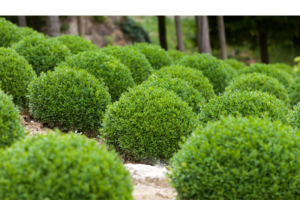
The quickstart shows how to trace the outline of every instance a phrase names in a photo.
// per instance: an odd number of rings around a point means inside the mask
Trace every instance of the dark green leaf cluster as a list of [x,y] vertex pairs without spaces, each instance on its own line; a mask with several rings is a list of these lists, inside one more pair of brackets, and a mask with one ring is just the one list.
[[172,63],[175,64],[184,56],[187,55],[182,52],[178,50],[168,50],[167,52],[170,58]]
[[299,178],[300,170],[299,166],[300,154],[300,131],[278,121],[272,122],[267,119],[261,119],[253,117],[246,118],[240,117],[237,118],[229,117],[208,125],[204,128],[199,127],[185,143],[181,145],[181,149],[176,153],[172,159],[172,172],[168,175],[178,194],[177,199],[217,199],[230,200],[234,199],[239,200],[278,199],[300,199],[300,176]]
[[171,60],[168,54],[164,49],[159,46],[154,44],[144,43],[135,43],[133,47],[136,50],[145,55],[145,56],[151,65],[153,69],[158,70],[163,67],[171,65]]
[[42,73],[40,77],[32,81],[29,86],[29,105],[32,114],[35,119],[44,123],[48,123],[52,126],[57,126],[64,130],[76,130],[88,133],[94,133],[101,127],[101,123],[106,107],[110,104],[111,100],[107,87],[93,76],[84,70],[78,69],[74,69],[66,67],[55,68],[55,71],[51,71],[46,74]]
[[8,22],[5,18],[1,18],[0,16],[0,47],[8,47],[14,43],[20,40],[21,38],[21,34],[19,31],[19,30],[18,26],[17,26],[9,21]]
[[294,77],[298,76],[297,75],[296,73],[291,66],[284,63],[276,63],[274,64],[268,64],[271,66],[284,71],[293,76]]
[[292,105],[296,105],[299,101],[300,103],[300,77],[296,77],[298,78],[295,78],[293,83],[289,91],[290,103]]
[[205,100],[200,92],[192,87],[188,82],[183,80],[179,78],[173,78],[166,76],[162,78],[153,75],[151,76],[150,76],[148,80],[142,83],[141,85],[146,88],[155,87],[161,87],[166,89],[175,93],[192,108],[197,115],[200,111],[200,104],[202,104]]
[[24,57],[20,56],[14,49],[1,47],[0,50],[0,71],[1,89],[6,93],[12,95],[14,104],[24,108],[28,106],[27,89],[28,86],[31,81],[37,77],[31,66]]
[[247,65],[241,62],[234,59],[227,59],[223,61],[228,64],[235,69],[238,70],[242,69],[247,67]]
[[228,89],[235,90],[242,90],[240,91],[247,90],[252,91],[257,90],[274,95],[274,96],[283,101],[288,105],[290,100],[289,99],[288,92],[284,86],[284,85],[280,83],[277,79],[260,73],[253,73],[251,74],[243,74],[238,77],[232,81],[230,85],[229,84]]
[[127,200],[133,200],[132,194],[133,188],[129,173],[123,165],[115,152],[108,151],[105,146],[98,146],[95,140],[90,140],[84,136],[76,135],[73,133],[63,135],[57,131],[54,134],[48,132],[47,136],[40,134],[34,137],[29,137],[24,141],[20,141],[4,151],[0,152],[1,161],[0,170],[0,199],[23,200],[47,200],[89,200],[104,199]]
[[274,78],[275,78],[280,82],[288,89],[291,87],[293,81],[293,77],[286,72],[283,71],[274,67],[273,67],[270,65],[259,63],[255,63],[257,64],[253,64],[246,68],[239,70],[240,75],[241,74],[258,73],[262,73]]
[[219,95],[219,94],[224,92],[225,88],[228,84],[230,80],[232,77],[227,70],[228,66],[226,67],[225,68],[225,63],[222,62],[216,58],[209,54],[202,53],[204,54],[195,53],[194,55],[190,56],[184,56],[178,63],[178,65],[182,65],[182,66],[194,68],[198,70],[201,70],[203,74],[207,77],[213,86],[213,88],[215,92],[215,94]]
[[238,116],[236,115],[248,116],[252,116],[250,115],[261,117],[261,118],[268,117],[273,120],[280,120],[284,122],[286,121],[286,115],[288,112],[288,108],[284,102],[278,99],[274,96],[260,91],[230,91],[226,92],[222,95],[210,100],[209,102],[200,106],[201,111],[198,116],[198,120],[204,124],[208,122],[213,122],[219,120],[221,115],[227,116],[229,115]]
[[131,47],[130,46],[126,46],[122,47],[123,46],[108,46],[101,49],[101,50],[104,54],[108,54],[113,56],[126,66],[128,66],[131,72],[133,78],[136,84],[140,84],[141,83],[149,77],[152,73],[154,71],[149,62],[143,54],[135,50]]
[[58,65],[63,66],[67,65],[73,68],[78,68],[83,69],[87,71],[98,79],[103,79],[104,83],[108,88],[111,96],[112,102],[117,101],[123,92],[127,91],[128,87],[133,87],[135,83],[131,75],[130,69],[114,57],[98,51],[92,51],[80,53],[76,55],[68,57],[65,62]]
[[287,116],[287,123],[295,128],[300,128],[300,104],[298,104],[294,106],[293,109],[294,110],[290,110]]
[[99,133],[105,138],[105,142],[111,147],[115,148],[119,153],[125,155],[125,157],[138,161],[152,161],[159,160],[166,161],[178,150],[180,141],[182,136],[188,136],[196,126],[196,115],[188,105],[179,97],[175,93],[164,88],[156,87],[147,88],[141,85],[137,87],[129,89],[129,92],[122,95],[120,99],[108,108],[103,120],[103,127]]
[[212,85],[209,81],[203,74],[201,71],[187,67],[181,66],[172,66],[168,67],[165,67],[155,72],[156,77],[164,77],[169,76],[173,78],[179,78],[186,81],[202,94],[202,95],[207,101],[215,96]]
[[61,36],[54,38],[57,40],[62,44],[63,44],[68,47],[72,54],[77,54],[81,52],[88,51],[95,51],[99,50],[98,46],[97,46],[90,41],[83,38],[83,37],[76,35],[61,35]]
[[25,58],[32,66],[38,76],[39,76],[41,72],[45,72],[53,70],[59,63],[64,61],[66,57],[70,56],[71,54],[69,50],[66,46],[61,44],[60,42],[53,38],[52,38],[34,34],[23,38],[20,42],[16,43],[12,46],[20,55],[25,57]]
[[[0,148],[4,148],[9,146],[16,141],[24,138],[25,134],[23,126],[21,125],[21,121],[18,110],[13,103],[12,100],[11,96],[6,95],[1,89],[0,91]],[[2,158],[0,155],[1,159],[1,163],[2,162]],[[1,183],[1,179],[0,177],[0,181]]]

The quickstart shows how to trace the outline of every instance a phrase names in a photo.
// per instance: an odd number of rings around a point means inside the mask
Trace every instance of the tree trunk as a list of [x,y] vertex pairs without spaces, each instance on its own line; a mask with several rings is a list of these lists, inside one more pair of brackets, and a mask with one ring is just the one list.
[[197,16],[195,17],[196,21],[196,25],[197,33],[196,37],[197,41],[198,52],[201,53],[202,53],[202,23],[203,19],[202,21],[202,16]]
[[217,16],[218,29],[220,45],[221,53],[221,57],[223,60],[227,59],[226,46],[226,41],[225,30],[223,16]]
[[85,35],[85,29],[84,16],[79,16],[77,17],[78,25],[78,31],[80,36],[84,37]]
[[18,16],[18,25],[21,27],[26,27],[27,25],[26,20],[26,16]]
[[60,31],[59,16],[48,16],[46,17],[47,19],[47,32],[49,36],[54,37],[58,36],[60,35]]
[[182,34],[180,19],[180,16],[175,16],[175,20],[176,32],[177,37],[178,49],[179,50],[182,52],[184,52],[184,46]]
[[167,46],[166,31],[165,20],[165,16],[158,16],[158,22],[159,34],[159,38],[161,47],[165,49],[166,50],[167,50]]
[[260,49],[261,61],[264,63],[268,64],[269,62],[268,50],[267,41],[267,32],[263,31],[260,31],[259,33]]

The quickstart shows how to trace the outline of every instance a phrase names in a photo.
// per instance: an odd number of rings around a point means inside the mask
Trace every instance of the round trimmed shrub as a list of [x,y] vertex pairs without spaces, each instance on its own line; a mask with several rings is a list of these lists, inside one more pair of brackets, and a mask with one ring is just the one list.
[[108,108],[103,120],[103,127],[99,134],[104,137],[107,144],[111,147],[115,148],[117,152],[126,157],[136,161],[166,161],[178,150],[180,141],[182,136],[188,136],[197,124],[196,121],[196,115],[192,110],[192,108],[173,92],[164,88],[156,87],[145,88],[141,85],[131,89],[126,93],[122,95],[120,99]]
[[12,46],[20,55],[25,57],[25,58],[32,66],[38,76],[39,76],[41,72],[45,72],[53,70],[59,63],[64,61],[66,57],[70,56],[71,54],[67,47],[59,42],[53,38],[47,37],[40,35],[31,35],[23,38],[20,42],[16,43]]
[[299,191],[300,173],[299,163],[300,157],[300,133],[298,129],[295,129],[278,121],[272,122],[267,119],[251,118],[237,118],[229,117],[208,125],[204,128],[197,129],[187,141],[181,145],[181,149],[176,153],[172,159],[172,172],[167,175],[171,180],[171,183],[176,190],[178,199],[222,199],[226,200],[235,199],[244,200],[253,199],[299,199],[300,195]]
[[219,95],[221,93],[225,91],[225,88],[228,84],[232,77],[232,76],[233,75],[229,74],[227,67],[228,69],[229,67],[224,65],[226,64],[222,62],[209,54],[203,53],[204,54],[195,53],[194,55],[190,56],[184,56],[178,63],[178,65],[183,65],[181,66],[190,67],[202,71],[203,75],[207,77],[212,85],[215,92],[215,94]]
[[72,54],[77,54],[81,52],[88,51],[95,51],[99,50],[98,46],[97,46],[90,41],[83,38],[83,37],[76,35],[62,35],[55,38],[56,39],[61,43],[68,47]]
[[142,43],[135,43],[133,47],[138,51],[145,55],[145,56],[151,65],[153,69],[157,70],[165,66],[167,66],[171,65],[171,60],[168,54],[164,49],[159,46],[154,44]]
[[46,74],[42,73],[40,77],[32,81],[29,87],[29,104],[32,114],[35,119],[44,123],[48,123],[52,126],[57,126],[64,130],[76,130],[90,133],[94,133],[101,127],[101,123],[106,107],[110,104],[111,100],[107,87],[93,76],[84,70],[74,69],[66,67],[55,68],[55,71],[51,71]]
[[36,75],[32,68],[24,57],[20,56],[15,50],[8,48],[0,47],[0,72],[1,88],[4,92],[9,94],[13,96],[13,100],[14,104],[24,108],[28,106],[27,89],[28,86],[31,81],[36,78]]
[[123,165],[115,152],[110,152],[103,146],[97,145],[96,141],[87,139],[85,136],[79,136],[72,133],[63,135],[58,132],[52,134],[49,131],[47,135],[40,134],[34,137],[27,137],[25,141],[19,142],[2,152],[0,152],[1,157],[0,174],[1,179],[0,184],[0,199],[30,199],[78,199],[91,200],[100,199],[133,200],[132,194],[133,188],[129,173]]
[[165,67],[155,72],[155,75],[159,77],[164,77],[169,76],[173,78],[179,78],[186,81],[190,84],[197,90],[198,90],[207,101],[215,96],[212,85],[209,81],[203,74],[201,71],[187,67],[181,66],[171,66],[169,67]]
[[195,113],[199,113],[200,111],[200,104],[202,104],[205,100],[202,96],[200,92],[193,88],[188,82],[183,80],[179,78],[172,78],[167,76],[162,78],[160,78],[154,75],[151,75],[148,80],[142,83],[141,85],[146,88],[155,87],[161,87],[166,89],[175,93],[192,108]]
[[271,66],[284,71],[293,76],[294,77],[298,76],[297,75],[296,73],[291,66],[284,63],[276,63],[274,64],[268,64],[271,65]]
[[178,50],[168,50],[167,52],[170,58],[172,63],[174,64],[178,62],[182,57],[186,55],[186,54]]
[[247,67],[247,65],[241,62],[234,59],[227,59],[222,61],[224,61],[224,62],[228,64],[235,69],[238,70],[242,69]]
[[298,78],[295,78],[293,83],[289,91],[290,103],[292,105],[296,105],[299,101],[300,103],[300,77],[296,77]]
[[130,69],[124,65],[112,56],[106,54],[102,52],[97,51],[91,52],[86,52],[80,53],[76,55],[68,57],[65,62],[62,63],[58,66],[64,66],[66,65],[75,68],[79,68],[83,69],[87,71],[98,79],[103,79],[104,83],[108,87],[111,98],[113,102],[118,100],[122,93],[126,91],[129,87],[133,87],[135,83],[131,75]]
[[288,104],[289,103],[289,99],[288,92],[284,86],[276,79],[271,77],[264,74],[257,73],[253,73],[251,74],[243,74],[232,81],[230,85],[229,84],[228,89],[235,90],[248,90],[252,91],[257,90],[274,95],[274,96]]
[[288,113],[288,109],[285,103],[274,96],[260,91],[229,91],[220,96],[210,100],[208,103],[200,105],[201,112],[199,113],[198,118],[203,124],[210,122],[218,121],[221,115],[227,116],[229,115],[238,116],[236,115],[247,116],[257,116],[263,118],[266,116],[273,120],[280,120],[284,122],[286,121],[286,114]]
[[144,55],[136,50],[129,46],[123,46],[125,47],[119,46],[108,46],[103,48],[99,51],[102,51],[103,53],[111,55],[118,59],[120,62],[126,66],[128,66],[131,72],[133,78],[136,84],[140,84],[141,83],[149,77],[153,72],[154,71],[149,62]]
[[0,16],[0,47],[8,47],[14,43],[20,40],[21,38],[21,34],[19,30],[18,26],[17,26],[9,21],[8,22],[5,18],[1,18]]
[[246,68],[239,70],[240,75],[241,74],[258,73],[262,73],[274,78],[275,78],[280,82],[288,89],[290,88],[293,82],[293,77],[287,73],[281,70],[275,68],[270,65],[259,63],[255,63],[257,64],[253,64]]
[[45,36],[44,34],[36,31],[31,28],[27,27],[19,27],[19,30],[22,38],[21,39],[24,37],[31,35],[38,35]]
[[229,77],[227,83],[229,84],[232,79],[238,76],[238,71],[230,65],[223,61],[224,60],[219,60],[222,64],[224,68],[229,75]]
[[[6,95],[1,89],[0,92],[0,149],[4,148],[9,146],[16,141],[21,139],[25,137],[24,129],[22,125],[21,124],[21,120],[20,118],[18,109],[13,104],[11,96]],[[1,161],[2,161],[2,157],[0,156],[1,157]]]
[[294,106],[293,109],[294,110],[290,110],[287,116],[287,123],[293,127],[296,128],[300,128],[300,104],[298,104]]

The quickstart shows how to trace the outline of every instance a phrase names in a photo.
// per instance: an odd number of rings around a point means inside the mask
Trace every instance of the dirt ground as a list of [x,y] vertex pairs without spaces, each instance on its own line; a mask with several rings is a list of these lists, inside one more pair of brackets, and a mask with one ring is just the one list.
[[[134,179],[134,174],[131,174],[134,186],[133,197],[137,200],[175,200],[176,198],[176,193],[174,189],[165,181],[163,181],[155,185],[151,184],[151,179],[145,179],[150,182],[148,183],[143,183]],[[37,122],[30,118],[31,117],[27,114],[20,114],[21,118],[21,122],[22,124],[25,128],[25,130],[30,132],[28,136],[33,136],[37,134],[47,134],[47,129],[50,133],[54,133],[54,130],[51,129],[44,126],[43,123]],[[130,163],[130,164],[143,164],[141,163],[135,163]],[[129,162],[125,162],[124,164],[129,164],[129,163]],[[102,144],[97,141],[100,146]]]

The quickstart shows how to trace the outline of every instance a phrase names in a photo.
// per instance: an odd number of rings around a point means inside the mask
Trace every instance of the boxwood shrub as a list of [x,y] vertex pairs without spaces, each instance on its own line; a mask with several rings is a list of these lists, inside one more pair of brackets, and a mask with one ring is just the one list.
[[183,80],[179,78],[172,78],[167,76],[162,78],[160,78],[154,75],[151,75],[148,80],[142,83],[143,87],[147,88],[154,87],[161,87],[166,89],[175,93],[191,107],[195,113],[199,113],[200,111],[200,104],[202,104],[205,100],[200,92],[192,87],[188,82]]
[[134,81],[131,75],[130,69],[114,57],[98,51],[91,51],[89,52],[83,52],[73,56],[68,57],[65,62],[62,63],[58,66],[62,66],[66,65],[74,68],[78,68],[83,69],[87,71],[98,79],[103,79],[104,83],[108,88],[113,102],[118,100],[120,96],[123,92],[127,91],[127,88],[134,86]]
[[293,83],[289,91],[290,103],[292,105],[296,105],[299,101],[300,103],[300,77],[296,77],[298,78],[295,78]]
[[151,66],[151,65],[144,55],[136,50],[129,46],[123,46],[125,47],[117,46],[108,46],[101,49],[101,51],[105,53],[113,56],[126,66],[128,66],[132,74],[132,76],[136,84],[140,84],[141,83],[145,80],[152,74],[154,70]]
[[31,66],[24,57],[20,56],[14,49],[1,47],[0,50],[0,72],[1,88],[4,92],[9,94],[13,96],[13,102],[20,107],[26,108],[28,105],[28,98],[26,97],[27,93],[27,88],[29,84],[36,76],[36,75]]
[[288,73],[294,77],[298,76],[297,75],[296,73],[291,66],[284,63],[276,63],[274,64],[268,64],[271,65],[271,66],[284,71]]
[[238,116],[236,115],[247,116],[254,115],[263,118],[268,117],[272,120],[280,120],[286,123],[286,115],[288,112],[288,108],[284,102],[278,99],[274,96],[260,91],[229,91],[218,97],[212,99],[207,103],[200,105],[201,112],[199,113],[198,118],[202,123],[213,122],[219,120],[221,115],[227,116],[229,115]]
[[232,81],[230,85],[229,84],[228,89],[235,90],[250,90],[252,91],[257,90],[268,93],[273,95],[279,99],[289,104],[289,99],[288,92],[284,86],[275,78],[273,78],[264,74],[258,73],[253,73],[251,74],[243,74]]
[[46,74],[42,73],[40,77],[32,81],[29,86],[29,104],[32,114],[35,119],[44,123],[47,123],[51,126],[57,126],[65,131],[72,130],[76,130],[91,134],[96,132],[101,126],[101,121],[107,105],[110,105],[111,99],[107,87],[93,76],[84,70],[78,69],[74,69],[66,67],[55,68],[55,71],[51,71]]
[[164,77],[169,76],[173,78],[179,78],[186,81],[190,84],[197,90],[198,90],[207,101],[215,96],[213,89],[213,87],[209,80],[205,77],[201,71],[187,67],[181,66],[176,66],[178,65],[174,66],[166,67],[160,69],[160,70],[155,71],[155,75],[158,77]]
[[292,110],[289,110],[289,112],[287,116],[287,123],[295,128],[300,128],[300,105],[299,103],[295,105]]
[[122,95],[120,99],[108,108],[103,120],[103,127],[100,132],[100,134],[108,145],[113,148],[127,159],[138,161],[149,162],[162,161],[167,162],[170,157],[178,150],[180,141],[182,136],[188,136],[196,126],[196,115],[192,110],[192,108],[173,92],[164,88],[156,87],[145,88],[141,85],[131,89],[126,93]]
[[278,121],[272,122],[267,119],[261,119],[252,117],[246,118],[237,118],[229,117],[208,125],[204,128],[198,128],[186,142],[181,145],[181,150],[176,153],[172,159],[172,172],[167,176],[172,179],[172,184],[175,188],[178,194],[177,199],[222,199],[226,200],[235,199],[243,200],[254,199],[300,199],[300,176],[299,178],[300,170],[299,166],[300,154],[300,131]]
[[157,70],[165,66],[169,66],[171,64],[171,60],[168,54],[164,49],[159,46],[154,44],[144,43],[135,43],[133,47],[138,51],[145,55],[145,56],[151,65],[153,69]]
[[228,72],[229,71],[225,68],[229,68],[229,66],[225,66],[224,62],[222,62],[209,54],[202,53],[204,54],[195,53],[194,55],[190,56],[184,56],[178,63],[178,65],[181,65],[186,67],[190,67],[202,71],[203,75],[207,77],[213,86],[213,88],[215,92],[215,94],[219,95],[220,93],[224,92],[225,88],[228,84],[232,77]]
[[14,43],[20,40],[21,36],[21,34],[19,30],[18,26],[17,26],[9,21],[8,22],[5,18],[1,18],[0,16],[0,47],[8,47]]
[[[12,101],[12,98],[1,90],[0,91],[0,149],[8,147],[16,141],[22,139],[25,135],[23,126],[21,124],[21,120],[19,115],[19,111],[15,106]],[[2,161],[2,156],[1,158],[1,163]]]
[[25,58],[32,66],[38,76],[39,76],[42,71],[46,72],[49,70],[53,70],[59,63],[64,61],[66,57],[70,56],[71,54],[67,47],[63,45],[58,41],[53,38],[48,37],[40,35],[30,35],[25,37],[19,42],[12,45],[12,46],[20,55],[25,57]]
[[0,152],[1,157],[0,174],[0,198],[3,199],[19,200],[24,199],[30,200],[39,199],[50,200],[59,199],[63,200],[72,199],[92,200],[99,199],[133,200],[132,194],[133,186],[131,182],[129,173],[123,165],[121,161],[114,152],[108,152],[106,147],[97,145],[96,141],[87,139],[85,136],[79,136],[72,133],[63,135],[58,132],[52,134],[48,132],[47,136],[40,134],[34,137],[27,137],[25,141],[19,142],[4,151]]
[[95,51],[99,50],[98,46],[97,46],[90,41],[83,38],[83,37],[76,35],[65,35],[65,34],[54,38],[57,40],[61,43],[68,47],[72,54],[77,54],[81,52],[88,51]]
[[167,52],[170,58],[172,63],[175,64],[184,56],[186,55],[186,54],[178,50],[168,50]]
[[288,89],[290,88],[293,82],[293,77],[287,73],[279,69],[277,69],[273,67],[270,65],[259,63],[255,63],[257,64],[253,64],[246,68],[239,70],[240,75],[241,74],[258,73],[262,73],[277,79],[280,82]]
[[234,59],[227,59],[223,61],[228,64],[235,69],[238,70],[242,69],[247,67],[247,65],[241,62]]

